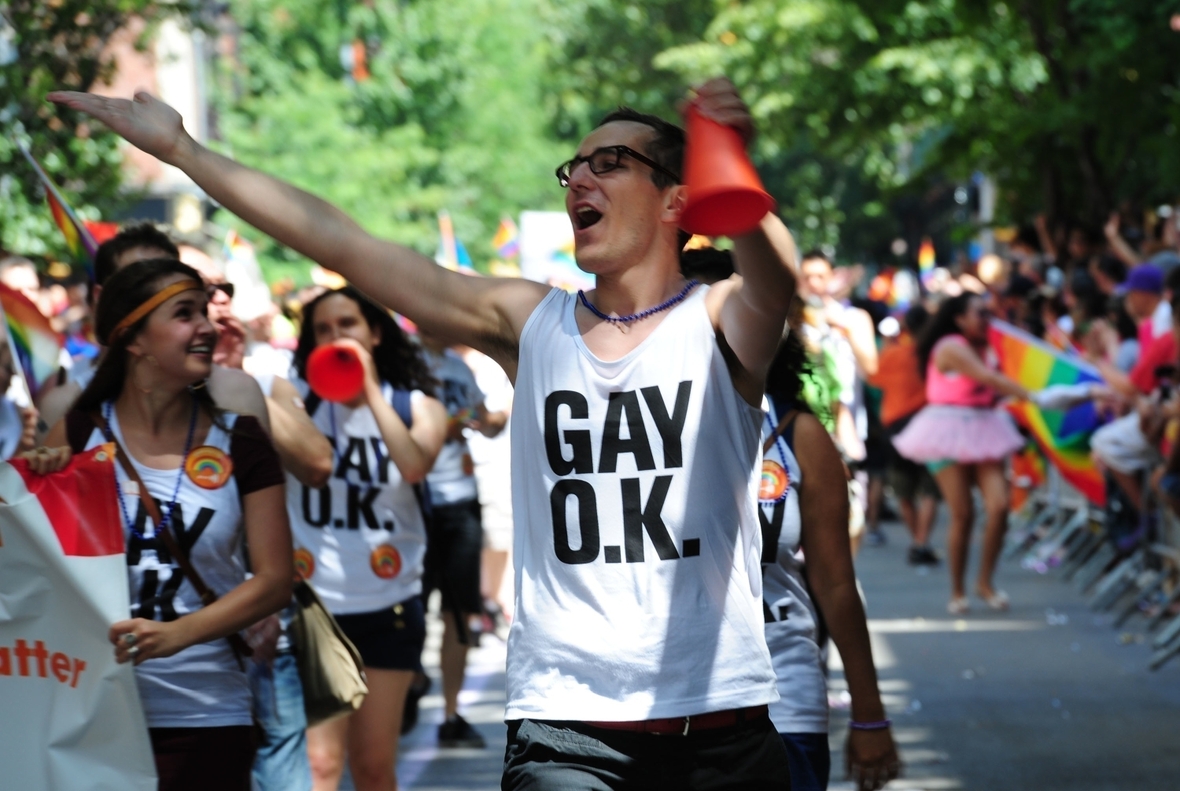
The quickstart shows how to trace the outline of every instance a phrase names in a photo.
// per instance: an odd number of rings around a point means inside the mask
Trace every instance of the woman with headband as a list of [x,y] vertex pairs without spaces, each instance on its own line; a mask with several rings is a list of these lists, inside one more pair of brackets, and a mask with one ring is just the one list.
[[[195,270],[174,259],[157,259],[133,263],[110,278],[96,308],[96,331],[109,347],[94,376],[67,416],[50,430],[46,447],[25,455],[40,474],[59,470],[73,454],[112,440],[118,445],[117,489],[126,538],[131,617],[112,626],[109,634],[119,662],[134,662],[162,791],[197,789],[248,789],[253,752],[251,697],[242,657],[250,651],[237,633],[288,603],[293,575],[290,531],[284,503],[284,477],[277,454],[255,418],[217,410],[204,386],[218,334],[206,316],[206,288]],[[253,576],[246,580],[243,547]]]

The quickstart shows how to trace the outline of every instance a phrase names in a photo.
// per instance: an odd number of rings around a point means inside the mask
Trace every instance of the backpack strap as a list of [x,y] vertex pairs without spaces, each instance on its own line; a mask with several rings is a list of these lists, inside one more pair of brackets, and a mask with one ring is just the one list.
[[408,429],[412,428],[413,423],[412,406],[412,395],[410,391],[398,388],[393,388],[391,401],[391,405]]

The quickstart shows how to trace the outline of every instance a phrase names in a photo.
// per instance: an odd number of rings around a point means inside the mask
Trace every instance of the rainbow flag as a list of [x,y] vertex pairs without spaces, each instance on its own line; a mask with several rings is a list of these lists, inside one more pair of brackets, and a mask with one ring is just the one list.
[[[1073,385],[1089,383],[1101,383],[1103,379],[1097,370],[1079,357],[1069,354],[1010,324],[992,319],[989,329],[989,340],[999,359],[1000,371],[1031,391],[1041,390],[1051,385]],[[1089,435],[1103,422],[1092,402],[1087,401],[1068,410],[1043,410],[1043,419],[1057,447],[1069,447],[1088,444]]]
[[496,233],[492,241],[492,245],[501,259],[510,260],[520,255],[520,247],[519,234],[516,224],[509,218],[505,217],[501,221]]
[[0,307],[3,311],[7,333],[13,354],[19,363],[21,371],[32,397],[36,397],[44,383],[56,373],[59,367],[63,339],[53,328],[50,322],[29,299],[19,292],[0,284]]
[[920,280],[923,285],[928,284],[936,266],[936,255],[935,248],[931,239],[927,237],[923,239],[919,249],[918,255],[919,273]]
[[81,221],[25,145],[18,141],[20,150],[37,174],[46,192],[46,200],[55,223],[61,232],[75,262],[83,265],[93,279],[94,259],[98,245],[88,229]]
[[436,262],[448,269],[455,271],[464,270],[468,272],[475,272],[471,257],[462,243],[455,235],[452,221],[449,213],[444,210],[439,213],[438,218],[440,237],[439,247],[435,255]]
[[1102,476],[1091,458],[1088,443],[1080,446],[1066,447],[1060,446],[1042,411],[1033,403],[1026,401],[1009,403],[1007,408],[1018,423],[1029,431],[1045,456],[1061,473],[1064,479],[1076,488],[1091,502],[1100,507],[1105,506],[1105,484]]

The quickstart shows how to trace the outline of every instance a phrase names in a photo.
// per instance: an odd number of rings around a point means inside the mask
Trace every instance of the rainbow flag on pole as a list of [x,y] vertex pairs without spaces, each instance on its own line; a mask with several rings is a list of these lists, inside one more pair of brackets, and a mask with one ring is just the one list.
[[519,232],[514,222],[508,217],[503,218],[493,239],[492,244],[500,258],[506,260],[514,259],[520,255],[520,249]]
[[93,279],[94,259],[98,244],[25,145],[18,140],[20,150],[37,174],[44,187],[46,194],[46,200],[55,223],[59,228],[75,261],[84,266]]
[[63,339],[53,328],[50,322],[30,300],[19,292],[0,284],[0,301],[7,334],[14,358],[18,361],[31,397],[35,398],[46,381],[54,375],[59,367]]

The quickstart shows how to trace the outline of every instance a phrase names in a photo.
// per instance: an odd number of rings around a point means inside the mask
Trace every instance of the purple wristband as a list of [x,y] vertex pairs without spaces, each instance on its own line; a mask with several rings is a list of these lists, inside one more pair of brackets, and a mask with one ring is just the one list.
[[854,730],[874,731],[887,729],[891,727],[891,720],[886,719],[874,722],[859,722],[851,721],[848,726]]

